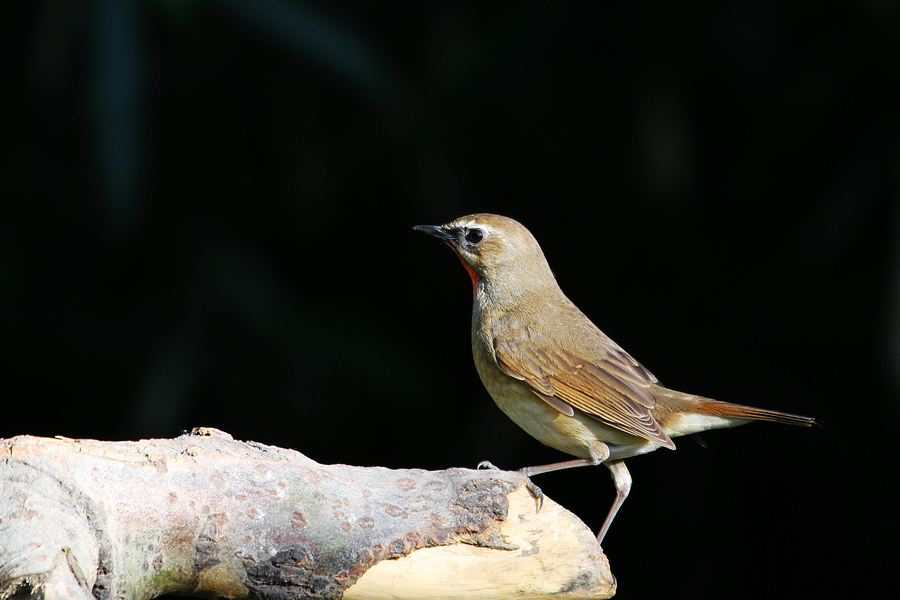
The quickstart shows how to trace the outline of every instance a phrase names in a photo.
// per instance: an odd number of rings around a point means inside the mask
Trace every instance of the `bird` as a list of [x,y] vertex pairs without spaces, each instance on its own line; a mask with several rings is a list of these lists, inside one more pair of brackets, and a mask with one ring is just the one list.
[[[631,490],[633,480],[623,460],[662,448],[675,450],[674,438],[717,428],[733,427],[758,420],[803,426],[815,425],[814,418],[730,403],[665,388],[654,375],[597,327],[563,294],[536,239],[522,224],[510,218],[494,214],[480,213],[461,217],[442,225],[419,225],[412,228],[445,242],[457,255],[472,281],[473,297],[471,341],[475,367],[484,386],[502,412],[526,432],[544,444],[578,458],[562,462],[520,468],[540,510],[544,494],[531,480],[531,476],[573,467],[606,465],[612,477],[617,495],[597,535],[598,543],[602,543],[615,517]],[[484,460],[478,468],[498,468]]]

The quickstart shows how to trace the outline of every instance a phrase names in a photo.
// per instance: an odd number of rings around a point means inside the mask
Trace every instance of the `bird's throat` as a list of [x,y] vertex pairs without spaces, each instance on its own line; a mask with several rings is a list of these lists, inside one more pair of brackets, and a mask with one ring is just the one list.
[[478,276],[466,261],[457,253],[457,255],[470,277],[472,282],[473,296],[475,296],[479,279]]

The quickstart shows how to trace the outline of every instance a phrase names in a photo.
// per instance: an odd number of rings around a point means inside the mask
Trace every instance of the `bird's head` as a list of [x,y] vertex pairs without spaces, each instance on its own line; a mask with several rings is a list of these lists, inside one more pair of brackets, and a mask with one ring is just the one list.
[[443,241],[455,251],[472,279],[474,294],[480,281],[497,293],[504,290],[517,294],[535,286],[555,285],[555,281],[538,243],[529,231],[515,220],[494,214],[479,213],[460,217],[446,224],[437,226],[423,225],[413,227]]

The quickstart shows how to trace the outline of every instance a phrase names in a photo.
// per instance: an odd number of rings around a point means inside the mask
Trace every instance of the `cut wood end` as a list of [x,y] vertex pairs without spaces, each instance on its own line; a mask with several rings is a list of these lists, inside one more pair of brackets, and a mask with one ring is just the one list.
[[502,550],[459,544],[420,549],[403,558],[382,561],[368,570],[344,595],[345,600],[382,600],[408,598],[453,600],[458,598],[469,600],[507,598],[551,599],[608,598],[615,594],[616,582],[610,571],[608,561],[592,532],[575,515],[547,497],[540,513],[536,512],[534,496],[523,486],[510,493],[508,518],[500,525],[500,533],[515,550]]

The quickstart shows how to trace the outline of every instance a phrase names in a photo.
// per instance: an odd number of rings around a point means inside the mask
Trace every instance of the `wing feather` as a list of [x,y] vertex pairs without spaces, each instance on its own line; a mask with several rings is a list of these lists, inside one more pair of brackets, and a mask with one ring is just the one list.
[[500,318],[492,329],[493,345],[497,364],[505,373],[528,384],[534,392],[551,406],[570,416],[574,414],[573,407],[608,425],[630,434],[673,448],[674,444],[653,417],[651,411],[656,402],[649,386],[657,379],[623,350],[605,337],[591,351],[595,356],[591,361],[578,356],[547,336],[515,319]]

